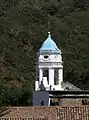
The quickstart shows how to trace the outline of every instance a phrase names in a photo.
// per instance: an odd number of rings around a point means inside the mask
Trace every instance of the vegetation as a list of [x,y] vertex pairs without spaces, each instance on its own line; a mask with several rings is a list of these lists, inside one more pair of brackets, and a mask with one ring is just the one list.
[[89,34],[89,1],[87,0],[4,0],[0,2],[0,103],[2,104],[15,106],[13,105],[31,105],[32,91],[34,89],[35,73],[35,67],[36,53],[42,43],[46,38],[49,27],[48,23],[50,23],[50,29],[52,33],[52,37],[55,41],[60,49],[61,49],[63,54],[64,68],[64,80],[72,83],[83,89],[89,89]]

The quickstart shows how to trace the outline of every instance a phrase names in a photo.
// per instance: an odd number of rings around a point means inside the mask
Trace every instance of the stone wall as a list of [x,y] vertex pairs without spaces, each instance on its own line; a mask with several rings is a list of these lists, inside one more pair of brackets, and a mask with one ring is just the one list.
[[67,107],[72,106],[81,106],[82,104],[82,99],[76,98],[63,98],[59,99],[59,106],[69,106]]

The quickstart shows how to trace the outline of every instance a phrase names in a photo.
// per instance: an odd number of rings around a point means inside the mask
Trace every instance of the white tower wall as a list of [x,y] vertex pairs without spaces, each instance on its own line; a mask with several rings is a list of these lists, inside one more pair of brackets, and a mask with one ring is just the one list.
[[37,58],[37,68],[35,69],[38,69],[39,74],[40,75],[36,74],[36,82],[35,86],[36,84],[35,89],[36,91],[41,89],[40,88],[41,82],[43,82],[43,84],[46,90],[63,90],[62,86],[61,85],[62,81],[63,83],[63,64],[62,59],[61,52],[56,45],[53,40],[52,41],[50,34],[47,39],[43,44],[41,48],[38,53]]

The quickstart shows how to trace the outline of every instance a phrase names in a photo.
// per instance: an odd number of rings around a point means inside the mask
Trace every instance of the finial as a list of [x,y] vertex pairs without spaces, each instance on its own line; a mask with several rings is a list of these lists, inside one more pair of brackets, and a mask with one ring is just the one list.
[[49,31],[48,33],[48,37],[51,37],[51,35]]

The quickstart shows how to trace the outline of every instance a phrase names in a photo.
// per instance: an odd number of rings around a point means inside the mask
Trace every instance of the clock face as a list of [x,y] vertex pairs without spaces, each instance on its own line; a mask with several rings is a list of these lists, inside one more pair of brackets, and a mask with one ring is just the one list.
[[49,55],[44,55],[43,57],[43,61],[47,61],[49,59]]
[[49,57],[49,55],[44,55],[44,59],[48,59]]
[[49,59],[49,55],[45,54],[46,55],[42,55],[39,57],[39,61],[47,61]]

